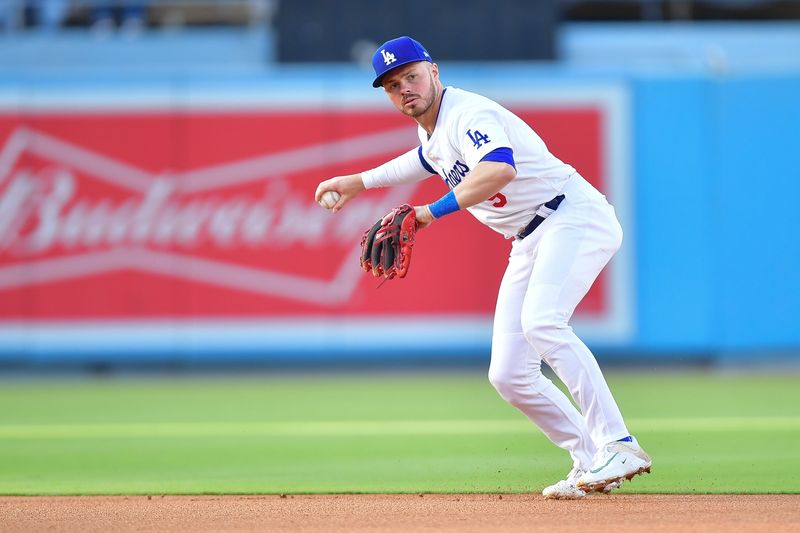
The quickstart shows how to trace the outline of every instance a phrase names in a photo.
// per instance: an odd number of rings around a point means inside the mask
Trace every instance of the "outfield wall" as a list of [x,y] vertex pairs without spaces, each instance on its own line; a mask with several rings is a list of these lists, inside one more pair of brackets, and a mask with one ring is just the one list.
[[[278,69],[263,76],[223,80],[187,76],[171,80],[84,81],[62,77],[18,77],[0,82],[0,357],[4,362],[301,360],[375,357],[377,350],[399,360],[408,357],[484,360],[488,352],[492,306],[509,244],[465,215],[446,219],[422,235],[410,277],[375,289],[375,282],[357,268],[357,244],[363,227],[394,203],[430,201],[446,190],[436,177],[416,187],[370,193],[357,208],[332,217],[313,204],[313,190],[319,178],[369,167],[415,145],[413,127],[363,81],[367,73],[351,67]],[[494,96],[534,125],[557,155],[574,164],[616,204],[627,236],[622,250],[576,314],[576,329],[606,357],[748,357],[800,351],[800,241],[795,234],[800,212],[795,204],[800,192],[800,74],[582,74],[552,66],[443,65],[445,82]],[[408,340],[404,346],[384,347],[399,326]]]

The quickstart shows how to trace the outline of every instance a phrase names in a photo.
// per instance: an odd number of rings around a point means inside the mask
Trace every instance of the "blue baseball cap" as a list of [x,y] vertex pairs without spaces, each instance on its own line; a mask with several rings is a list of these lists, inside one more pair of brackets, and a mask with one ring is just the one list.
[[424,61],[433,62],[431,57],[421,43],[407,36],[402,36],[388,41],[378,48],[374,54],[372,60],[372,64],[375,71],[376,77],[373,83],[373,88],[381,87],[381,80],[386,73],[393,69],[413,62]]

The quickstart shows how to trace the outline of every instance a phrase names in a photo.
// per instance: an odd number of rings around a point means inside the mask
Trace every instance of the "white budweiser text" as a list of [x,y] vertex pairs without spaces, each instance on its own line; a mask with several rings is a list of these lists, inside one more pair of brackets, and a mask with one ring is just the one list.
[[143,194],[125,198],[90,198],[79,191],[79,181],[71,170],[62,166],[52,166],[35,173],[20,168],[8,178],[5,189],[0,191],[0,252],[21,255],[43,254],[56,248],[68,249],[131,245],[143,245],[170,248],[195,248],[207,246],[223,249],[235,247],[283,247],[298,243],[318,245],[327,239],[333,244],[353,243],[365,228],[380,216],[382,207],[370,201],[355,203],[334,217],[310,199],[303,198],[279,180],[263,186],[263,194],[205,195],[182,196],[179,185],[168,179],[154,179]]

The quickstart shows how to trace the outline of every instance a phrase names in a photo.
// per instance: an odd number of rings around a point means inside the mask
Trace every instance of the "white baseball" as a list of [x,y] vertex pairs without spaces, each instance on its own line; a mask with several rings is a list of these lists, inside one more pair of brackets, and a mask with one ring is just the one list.
[[341,196],[338,192],[334,191],[327,191],[320,197],[319,203],[323,208],[328,209],[332,209],[336,204],[340,200]]

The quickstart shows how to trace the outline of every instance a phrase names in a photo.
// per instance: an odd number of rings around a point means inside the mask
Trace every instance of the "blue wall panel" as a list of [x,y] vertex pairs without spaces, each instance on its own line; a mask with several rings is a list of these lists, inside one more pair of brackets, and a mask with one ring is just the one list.
[[722,79],[714,83],[713,151],[714,181],[711,209],[714,214],[714,250],[712,255],[716,297],[715,313],[718,317],[715,341],[721,350],[755,350],[800,346],[800,178],[800,79],[785,77]]
[[634,177],[637,244],[638,299],[637,304],[639,329],[638,346],[649,349],[672,349],[707,350],[713,343],[713,321],[714,293],[711,284],[711,215],[707,208],[712,184],[711,167],[707,145],[709,134],[709,87],[703,79],[640,79],[633,83]]

